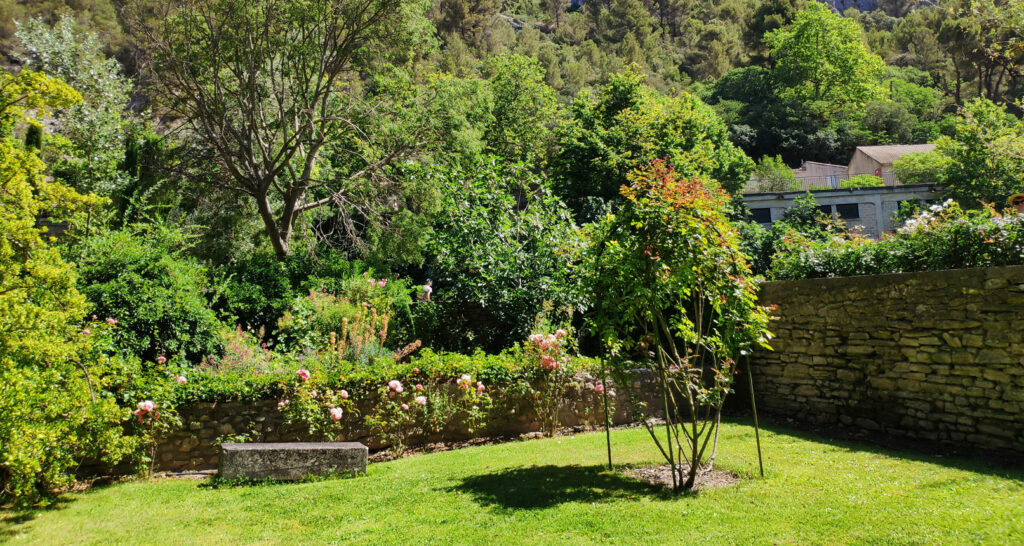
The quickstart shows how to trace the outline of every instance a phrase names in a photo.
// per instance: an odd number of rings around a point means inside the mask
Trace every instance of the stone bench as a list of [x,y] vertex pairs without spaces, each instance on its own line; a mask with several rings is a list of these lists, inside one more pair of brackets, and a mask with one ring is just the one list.
[[227,479],[238,478],[289,480],[298,480],[310,475],[319,476],[331,474],[353,474],[366,472],[368,456],[368,449],[365,445],[355,442],[318,443],[312,442],[297,442],[293,443],[222,443],[218,471],[219,477]]

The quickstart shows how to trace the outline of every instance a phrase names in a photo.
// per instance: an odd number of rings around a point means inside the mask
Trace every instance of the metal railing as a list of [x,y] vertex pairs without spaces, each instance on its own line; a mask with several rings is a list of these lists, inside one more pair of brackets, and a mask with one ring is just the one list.
[[[813,176],[798,176],[796,180],[797,186],[785,189],[767,189],[765,183],[756,179],[749,180],[744,188],[744,193],[773,193],[781,191],[802,191],[832,189],[841,189],[843,181],[850,179],[852,175],[845,174]],[[881,176],[883,186],[895,186],[900,185],[899,179],[895,173],[889,171]]]

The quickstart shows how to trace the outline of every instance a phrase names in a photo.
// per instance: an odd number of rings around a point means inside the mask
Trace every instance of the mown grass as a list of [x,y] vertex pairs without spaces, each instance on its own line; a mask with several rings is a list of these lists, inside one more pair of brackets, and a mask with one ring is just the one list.
[[[56,508],[38,512],[0,514],[0,540],[36,544],[123,543],[296,543],[357,542],[367,544],[431,543],[435,544],[744,543],[900,543],[944,544],[967,543],[1024,544],[1024,471],[1004,469],[976,461],[931,457],[826,439],[782,429],[762,430],[767,476],[759,478],[752,426],[740,421],[724,425],[718,466],[745,478],[737,485],[676,497],[656,487],[604,469],[603,433],[477,447],[449,452],[419,455],[370,466],[367,476],[300,483],[217,487],[190,480],[133,481],[67,496]],[[631,429],[613,432],[615,463],[626,466],[660,462],[644,430]]]

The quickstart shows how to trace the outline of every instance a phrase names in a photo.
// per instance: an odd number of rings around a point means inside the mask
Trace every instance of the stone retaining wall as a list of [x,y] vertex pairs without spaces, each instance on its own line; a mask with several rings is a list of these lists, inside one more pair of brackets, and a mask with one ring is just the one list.
[[[262,400],[251,402],[200,403],[193,406],[179,409],[182,425],[180,429],[159,443],[156,453],[157,469],[174,471],[216,468],[219,458],[220,442],[243,441],[275,442],[318,441],[323,438],[311,437],[307,430],[299,425],[286,423],[283,415],[277,408],[277,400]],[[436,435],[425,438],[414,438],[415,443],[464,440],[474,437],[500,437],[541,431],[540,423],[527,401],[520,401],[512,407],[499,409],[491,413],[497,417],[483,429],[473,432],[457,429],[446,430],[444,436]],[[583,375],[570,391],[567,401],[561,408],[559,417],[562,427],[599,426],[603,424],[602,398],[593,389],[593,378]],[[349,423],[343,434],[344,441],[358,441],[372,449],[387,447],[357,420]],[[630,411],[628,394],[617,391],[617,399],[613,403],[615,411],[614,422],[619,425],[629,422]],[[660,407],[655,398],[656,388],[640,388],[640,392],[649,393],[645,400],[654,408]],[[634,384],[653,383],[653,378],[641,374]],[[358,409],[360,414],[365,415],[369,410],[369,404],[361,404]]]
[[779,320],[772,322],[774,351],[758,351],[752,358],[758,408],[815,425],[837,425],[856,431],[934,443],[964,451],[981,451],[1017,455],[1024,451],[1024,266],[975,269],[766,283],[760,294],[762,304],[776,304]]

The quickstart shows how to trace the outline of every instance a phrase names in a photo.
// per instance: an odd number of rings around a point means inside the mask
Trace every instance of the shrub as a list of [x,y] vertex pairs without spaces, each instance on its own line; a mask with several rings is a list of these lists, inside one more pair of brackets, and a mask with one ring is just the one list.
[[182,228],[157,225],[135,225],[123,230],[103,232],[81,239],[70,249],[78,265],[79,285],[93,307],[93,313],[100,317],[110,317],[118,320],[119,327],[114,334],[115,343],[123,353],[136,355],[145,361],[153,361],[159,356],[179,356],[197,362],[206,355],[216,352],[218,335],[221,324],[210,306],[214,293],[205,268],[184,254],[191,238]]
[[[506,166],[489,159],[466,168],[456,167],[424,173],[445,188],[442,208],[430,242],[427,274],[435,281],[434,309],[417,310],[416,336],[431,340],[433,346],[449,350],[470,350],[477,347],[498,351],[527,336],[539,313],[547,311],[558,321],[564,321],[585,305],[579,296],[578,281],[573,265],[578,261],[583,242],[566,206],[543,185],[543,181],[520,165]],[[425,329],[429,324],[439,329],[432,332]]]
[[845,180],[840,181],[840,188],[847,189],[879,187],[883,187],[884,183],[882,178],[874,175],[857,175]]
[[336,355],[338,359],[363,364],[390,353],[386,346],[390,326],[396,310],[405,308],[412,302],[405,281],[373,278],[368,273],[351,277],[333,285],[340,291],[328,293],[326,288],[312,289],[306,296],[298,298],[278,321],[279,337],[283,346],[288,349],[324,351]]
[[793,279],[861,275],[976,267],[1024,264],[1024,216],[1012,211],[1003,216],[990,207],[979,210],[963,210],[956,202],[948,201],[940,205],[933,205],[909,220],[897,232],[877,241],[850,235],[820,240],[813,240],[797,232],[788,232],[774,257],[770,274],[773,279]]
[[757,190],[762,193],[773,192],[795,191],[801,189],[800,185],[797,181],[792,169],[783,161],[781,156],[764,156],[758,162],[753,172],[757,178]]

